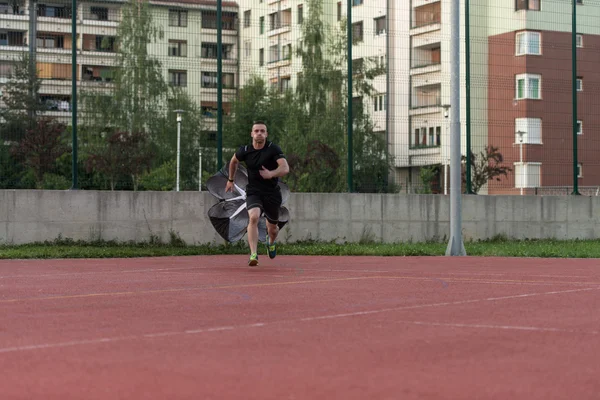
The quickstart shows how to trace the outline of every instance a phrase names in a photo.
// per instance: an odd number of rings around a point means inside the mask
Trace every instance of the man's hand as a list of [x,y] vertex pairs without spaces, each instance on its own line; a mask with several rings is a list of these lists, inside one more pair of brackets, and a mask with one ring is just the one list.
[[228,181],[227,180],[226,189],[225,187],[225,192],[233,192],[234,188],[234,182]]
[[273,172],[262,166],[262,170],[259,171],[260,174],[263,179],[272,179],[273,177]]

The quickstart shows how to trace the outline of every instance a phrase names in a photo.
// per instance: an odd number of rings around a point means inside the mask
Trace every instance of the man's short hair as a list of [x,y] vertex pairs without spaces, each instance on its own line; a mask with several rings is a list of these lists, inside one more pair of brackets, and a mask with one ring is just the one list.
[[260,120],[255,120],[257,121],[253,121],[253,125],[262,124],[260,125],[265,125],[265,127],[267,127],[266,123],[264,121]]

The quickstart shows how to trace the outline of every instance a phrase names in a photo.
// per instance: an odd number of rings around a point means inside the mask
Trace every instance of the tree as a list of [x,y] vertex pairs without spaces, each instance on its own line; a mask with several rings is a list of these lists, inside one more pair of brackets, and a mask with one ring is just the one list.
[[[238,99],[232,103],[232,116],[228,119],[224,144],[233,148],[250,141],[250,128],[253,120],[260,119],[267,123],[270,139],[281,145],[290,163],[290,174],[284,178],[294,191],[311,192],[335,192],[346,190],[346,170],[348,145],[347,136],[347,95],[348,79],[345,29],[338,26],[327,26],[323,21],[323,0],[308,0],[309,12],[302,25],[302,47],[298,47],[294,54],[302,59],[302,72],[298,75],[296,91],[271,88],[260,78],[252,78],[245,87],[241,88]],[[364,191],[385,191],[388,163],[385,136],[374,133],[372,124],[361,107],[353,111],[354,132],[353,150],[354,154],[355,188]],[[355,71],[353,88],[357,97],[369,97],[373,90],[371,82],[374,76],[383,72],[383,68],[374,66],[374,61],[366,58],[360,70]]]
[[112,71],[112,84],[110,93],[102,90],[88,91],[81,96],[84,107],[84,115],[88,124],[96,128],[93,133],[110,132],[115,129],[131,132],[151,132],[165,112],[168,92],[168,87],[163,77],[160,62],[149,55],[148,44],[163,37],[163,32],[154,24],[147,0],[130,0],[121,8],[122,16],[117,32],[117,50],[116,65]]
[[37,188],[41,188],[45,173],[50,173],[54,171],[56,162],[62,155],[71,151],[71,148],[60,139],[66,130],[66,125],[58,122],[50,118],[40,118],[37,122],[35,129],[29,129],[21,141],[13,146],[12,151],[14,156],[22,159],[24,165],[33,171]]
[[[199,156],[199,150],[203,152],[202,162],[203,166],[202,170],[212,169],[216,168],[216,152],[210,152],[206,149],[216,149],[216,143],[208,131],[209,126],[198,104],[184,91],[179,88],[173,88],[169,93],[167,112],[160,120],[160,124],[153,129],[152,141],[155,155],[153,167],[158,167],[176,160],[177,142],[177,115],[175,110],[183,110],[180,132],[180,184],[181,190],[197,190],[198,186]],[[176,184],[176,168],[173,169],[172,189]]]
[[[335,174],[330,174],[325,186],[337,192],[346,189],[347,154],[348,150],[347,123],[348,108],[347,91],[349,81],[347,67],[347,47],[348,39],[345,28],[345,21],[341,21],[339,26],[326,26],[323,22],[323,0],[308,0],[309,14],[302,27],[302,48],[298,48],[296,54],[302,58],[302,73],[299,77],[296,95],[296,108],[289,115],[296,118],[292,124],[300,129],[300,134],[289,138],[289,144],[294,151],[310,155],[309,143],[316,138],[337,153],[340,164]],[[357,179],[352,190],[373,191],[383,191],[387,187],[386,180],[388,164],[389,166],[385,137],[374,134],[372,124],[362,106],[362,98],[370,98],[374,90],[371,82],[374,77],[385,72],[385,68],[376,65],[374,60],[365,58],[360,65],[356,61],[353,73],[353,93],[361,107],[353,107],[353,174]],[[306,186],[298,190],[314,191],[316,187]],[[301,176],[309,171],[300,171]],[[304,163],[303,165],[310,165],[315,163]]]
[[29,58],[26,52],[15,65],[15,68],[7,83],[4,86],[2,91],[1,100],[6,106],[0,109],[0,117],[5,121],[0,126],[0,138],[4,140],[13,141],[19,141],[26,133],[28,129],[32,129],[36,126],[38,117],[41,112],[46,110],[45,105],[41,103],[39,96],[39,92],[41,85],[41,81],[36,74],[30,74]]
[[119,179],[126,176],[130,177],[133,186],[133,190],[137,190],[140,176],[149,170],[153,154],[148,143],[148,137],[146,133],[142,132],[128,133],[130,132],[119,131],[106,138],[106,146],[99,148],[99,151],[90,155],[86,161],[88,172],[92,170],[98,171],[104,174],[109,180],[110,189],[114,191]]
[[[472,189],[474,193],[478,193],[481,188],[491,180],[501,181],[501,176],[507,176],[508,172],[512,171],[511,167],[501,165],[503,161],[503,157],[498,147],[490,146],[486,146],[477,156],[469,150],[472,176]],[[464,185],[466,182],[466,172],[463,168],[462,175],[462,181]],[[466,162],[466,156],[461,157],[463,163]]]

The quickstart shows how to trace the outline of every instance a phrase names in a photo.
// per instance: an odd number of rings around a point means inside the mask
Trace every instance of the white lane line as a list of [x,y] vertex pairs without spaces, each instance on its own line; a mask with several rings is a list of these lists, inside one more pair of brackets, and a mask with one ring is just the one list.
[[[49,343],[34,345],[19,346],[0,348],[0,354],[5,353],[67,347],[71,346],[95,344],[131,340],[138,340],[142,338],[151,338],[178,335],[191,334],[197,334],[224,331],[229,331],[250,328],[255,328],[284,323],[305,322],[352,317],[412,309],[450,306],[482,302],[490,302],[495,301],[517,299],[540,296],[563,294],[596,290],[600,290],[600,286],[595,288],[586,288],[560,291],[556,291],[496,297],[449,302],[405,306],[375,310],[335,314],[301,318],[292,320],[284,320],[269,322],[262,322],[232,326],[226,326],[203,328],[194,330],[176,331],[157,333],[150,333],[134,336],[129,336],[72,341],[57,343]],[[529,328],[529,330],[563,332],[568,333],[569,331],[556,328],[519,327],[524,329]],[[586,333],[597,334],[597,331],[587,332],[572,331],[571,333]],[[493,327],[493,325],[481,325],[481,327]],[[468,325],[466,324],[453,324],[457,326]],[[517,329],[518,327],[514,327],[511,329]],[[510,329],[506,327],[502,329]]]
[[121,341],[138,339],[138,336],[127,336],[125,337],[120,337],[104,338],[92,339],[80,340],[57,343],[49,343],[34,345],[16,346],[14,347],[0,348],[0,353],[6,353],[24,351],[36,350],[40,350],[52,348],[57,348],[93,344],[97,344]]
[[8,275],[0,276],[0,279],[26,278],[55,277],[75,276],[88,275],[113,274],[118,273],[118,274],[131,273],[160,272],[169,271],[190,270],[190,273],[201,274],[209,274],[204,272],[198,272],[199,268],[191,266],[186,267],[166,268],[139,269],[137,270],[113,270],[101,271],[101,270],[82,272],[59,273],[53,274],[32,274]]
[[596,335],[600,334],[600,331],[580,331],[571,329],[553,328],[549,328],[530,326],[495,325],[483,324],[471,324],[449,323],[442,323],[422,321],[410,321],[398,320],[392,322],[402,324],[409,324],[431,326],[453,327],[460,328],[486,329],[501,330],[516,330],[540,332],[574,333]]

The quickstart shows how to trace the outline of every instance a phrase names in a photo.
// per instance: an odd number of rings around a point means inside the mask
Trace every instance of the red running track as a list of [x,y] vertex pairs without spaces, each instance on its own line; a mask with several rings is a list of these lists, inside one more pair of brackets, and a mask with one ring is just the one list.
[[0,261],[0,399],[12,399],[398,399],[598,399],[600,395],[600,260],[588,260],[451,257],[313,257],[281,256],[273,261],[261,256],[261,267],[252,269],[245,266],[246,256],[216,256],[131,259]]

